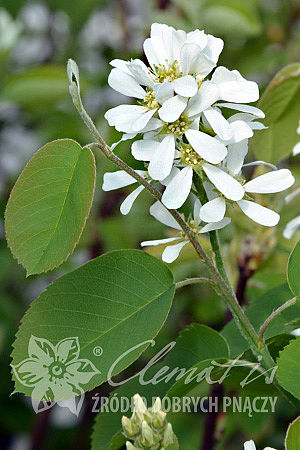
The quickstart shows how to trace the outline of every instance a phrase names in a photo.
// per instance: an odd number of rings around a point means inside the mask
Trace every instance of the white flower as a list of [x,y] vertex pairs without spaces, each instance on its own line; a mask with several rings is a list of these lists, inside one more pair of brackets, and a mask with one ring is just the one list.
[[[189,240],[171,214],[160,202],[155,202],[150,208],[150,214],[156,219],[165,225],[178,231],[177,236],[169,238],[157,240],[145,241],[141,243],[141,246],[154,246],[175,242],[177,243],[166,247],[162,255],[162,259],[164,262],[171,263],[179,256],[181,250],[189,241]],[[196,200],[194,207],[194,218],[188,222],[190,227],[196,235],[223,228],[230,223],[230,219],[226,217],[217,223],[207,224],[201,228],[200,224],[201,222],[199,215],[201,208],[200,200]]]
[[[183,148],[184,157],[180,164],[188,167],[180,177],[185,177],[186,185],[185,194],[189,192],[194,167],[205,162],[212,164],[218,164],[223,161],[227,153],[226,145],[233,145],[251,137],[254,129],[264,127],[254,119],[264,117],[264,113],[257,108],[241,104],[256,101],[260,95],[256,82],[245,80],[238,71],[219,67],[214,71],[211,80],[204,80],[216,65],[220,53],[223,47],[223,41],[198,30],[189,33],[161,24],[154,23],[151,28],[151,36],[144,42],[144,50],[151,68],[149,68],[140,60],[123,61],[119,60],[112,61],[113,68],[108,80],[111,87],[125,95],[139,99],[140,105],[121,105],[109,110],[105,116],[111,126],[124,133],[122,140],[133,138],[139,133],[144,133],[144,138],[132,144],[132,154],[138,160],[149,162],[149,174],[152,179],[160,181],[166,178],[170,173],[174,162]],[[182,195],[180,201],[168,203],[169,190],[164,197],[167,207],[179,207],[187,197]],[[240,111],[227,120],[222,115],[222,107]],[[186,155],[186,141],[189,145],[190,155]]]
[[[224,217],[226,210],[226,200],[229,192],[231,197],[236,195],[237,199],[233,199],[245,214],[254,221],[265,226],[276,226],[280,217],[278,213],[247,199],[249,197],[244,198],[246,193],[252,193],[267,194],[280,192],[292,186],[295,180],[289,169],[282,169],[264,174],[253,179],[243,184],[234,178],[238,172],[232,171],[230,175],[222,168],[211,166],[208,171],[206,167],[204,170],[208,178],[222,195],[212,191],[210,201],[201,207],[200,217],[203,221],[210,222],[218,222]],[[239,170],[240,163],[234,153],[230,153],[227,159],[230,163],[231,167],[235,166],[235,170]],[[239,184],[239,188],[233,181],[233,180]]]
[[[256,448],[255,444],[253,440],[249,441],[248,441],[244,443],[244,450],[256,450]],[[269,447],[265,447],[265,449],[263,450],[276,450],[276,449]]]
[[114,66],[109,76],[108,82],[111,87],[122,94],[139,99],[143,103],[139,106],[131,105],[122,105],[108,111],[105,116],[110,125],[115,126],[117,130],[128,133],[142,132],[148,124],[148,129],[155,129],[156,120],[151,120],[156,111],[164,121],[165,112],[173,102],[183,110],[187,104],[188,98],[194,96],[198,90],[198,81],[204,79],[215,66],[223,46],[223,41],[198,30],[187,34],[182,30],[178,30],[163,24],[154,23],[151,28],[151,35],[144,43],[144,50],[149,62],[151,70],[142,61],[137,59],[129,61],[114,60],[110,63]]
[[[105,191],[109,191],[125,187],[137,183],[137,180],[123,170],[113,172],[108,172],[104,174],[102,189]],[[123,215],[127,215],[130,211],[132,207],[134,202],[142,191],[145,189],[143,185],[140,185],[127,196],[120,206],[120,210]],[[167,185],[180,170],[174,167],[169,175],[166,179],[161,181],[162,184]],[[137,173],[146,180],[151,183],[153,181],[150,177],[147,171],[140,170],[136,170],[136,174]]]
[[[179,151],[186,146],[182,142],[183,135],[186,138],[194,156],[198,163],[203,160],[214,164],[218,164],[226,157],[227,151],[226,146],[220,141],[206,133],[199,130],[199,120],[190,118],[188,113],[183,112],[175,122],[166,123],[162,129],[165,134],[159,137],[163,140],[151,139],[145,139],[134,142],[132,146],[132,153],[136,160],[149,161],[149,173],[152,178],[156,180],[161,180],[165,178],[170,174],[175,158],[178,154],[176,152],[176,147],[179,147]],[[173,114],[177,107],[174,104],[169,111]]]

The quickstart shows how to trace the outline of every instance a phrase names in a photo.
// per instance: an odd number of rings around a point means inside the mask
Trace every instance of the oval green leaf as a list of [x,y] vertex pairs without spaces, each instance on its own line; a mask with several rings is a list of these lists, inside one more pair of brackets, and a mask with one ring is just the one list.
[[95,185],[95,162],[93,154],[88,148],[83,148],[75,141],[68,139],[62,139],[47,144],[38,151],[29,162],[18,179],[11,193],[5,215],[5,225],[7,241],[12,253],[26,269],[28,275],[45,272],[56,267],[66,260],[73,251],[79,240],[91,207]]
[[[44,398],[58,400],[59,396],[69,398],[92,389],[127,367],[145,350],[162,326],[168,314],[173,298],[175,286],[172,274],[165,264],[140,250],[122,250],[109,253],[93,260],[76,270],[56,280],[33,303],[24,317],[16,338],[12,355],[13,375],[16,391],[39,399]],[[59,391],[48,379],[51,374],[56,379],[58,374],[67,372],[71,375],[70,382],[62,380],[63,385]],[[47,370],[42,369],[33,360],[43,363]]]
[[266,116],[264,123],[269,129],[255,132],[254,136],[249,142],[250,148],[258,159],[262,159],[272,163],[276,163],[291,154],[293,147],[299,140],[299,136],[296,131],[299,123],[300,82],[300,63],[295,63],[287,66],[277,73],[270,83],[259,101],[257,106],[263,110]]
[[278,369],[277,370],[277,377],[281,386],[289,392],[298,399],[300,399],[300,386],[299,382],[300,364],[299,353],[300,355],[300,337],[298,337],[294,340],[281,351],[277,360]]
[[300,294],[300,240],[296,245],[291,254],[290,255],[288,263],[287,274],[288,281],[291,291],[296,295],[294,296],[299,296]]
[[286,450],[298,450],[300,447],[300,416],[292,422],[289,426],[287,432],[285,442],[285,446]]

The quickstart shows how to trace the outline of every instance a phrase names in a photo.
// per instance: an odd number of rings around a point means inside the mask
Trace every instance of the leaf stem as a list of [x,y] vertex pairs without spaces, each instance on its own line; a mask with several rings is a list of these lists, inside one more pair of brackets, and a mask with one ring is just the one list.
[[176,283],[176,289],[189,285],[194,284],[209,283],[207,284],[215,285],[214,281],[208,278],[203,277],[200,277],[196,278],[189,278],[185,280],[180,281]]
[[264,338],[264,334],[267,328],[272,321],[282,312],[286,309],[295,304],[300,298],[300,297],[293,297],[295,298],[290,299],[271,313],[272,314],[268,317],[260,328],[258,335],[258,346],[260,349],[263,344]]

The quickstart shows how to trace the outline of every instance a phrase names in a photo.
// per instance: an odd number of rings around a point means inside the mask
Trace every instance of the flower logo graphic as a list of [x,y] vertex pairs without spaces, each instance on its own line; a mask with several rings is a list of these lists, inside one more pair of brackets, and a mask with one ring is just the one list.
[[60,341],[55,345],[46,339],[37,337],[32,335],[29,341],[28,348],[28,353],[29,357],[25,359],[18,364],[12,366],[15,375],[19,382],[25,386],[32,388],[31,397],[36,400],[44,402],[60,402],[66,400],[82,395],[84,391],[82,387],[90,381],[94,375],[101,373],[89,359],[79,359],[80,347],[78,337],[69,337]]

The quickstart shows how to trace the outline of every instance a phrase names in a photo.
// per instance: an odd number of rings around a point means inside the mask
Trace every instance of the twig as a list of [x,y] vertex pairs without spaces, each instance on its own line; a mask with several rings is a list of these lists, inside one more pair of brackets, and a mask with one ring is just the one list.
[[259,337],[258,344],[260,348],[263,344],[263,340],[264,334],[267,328],[272,321],[282,312],[286,309],[295,304],[300,298],[300,297],[295,297],[291,299],[290,299],[274,311],[271,314],[265,321],[261,327],[260,328],[258,336]]
[[176,283],[176,289],[189,285],[194,284],[207,283],[212,285],[216,285],[215,284],[211,279],[203,277],[200,277],[196,278],[189,278],[185,280],[180,281]]

